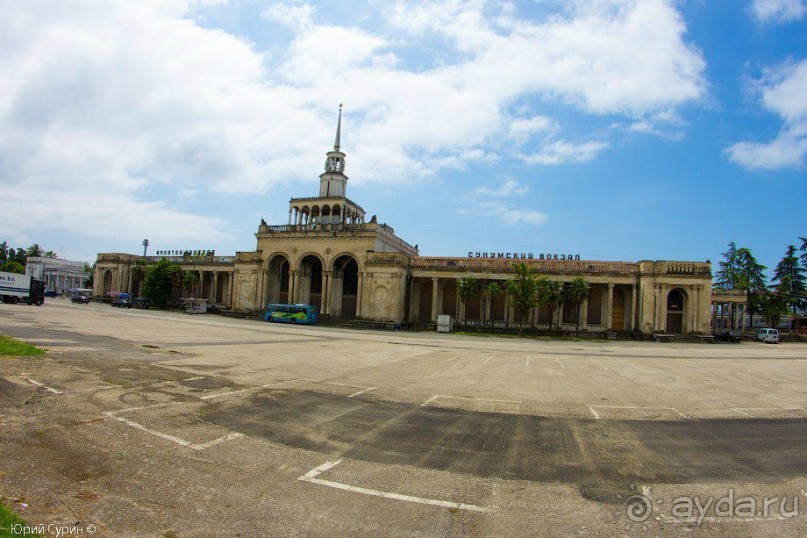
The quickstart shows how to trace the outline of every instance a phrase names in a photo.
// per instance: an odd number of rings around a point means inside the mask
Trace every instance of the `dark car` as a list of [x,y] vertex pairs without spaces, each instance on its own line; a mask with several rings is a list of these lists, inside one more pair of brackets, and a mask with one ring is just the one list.
[[716,339],[724,341],[737,343],[741,342],[743,337],[742,332],[738,331],[727,331],[722,333],[715,335]]
[[88,299],[90,298],[85,295],[75,295],[71,297],[71,302],[76,303],[89,304],[90,300]]
[[145,297],[138,297],[132,301],[131,306],[135,308],[142,309],[148,309],[150,306],[150,299]]
[[115,307],[124,308],[130,308],[132,307],[132,303],[130,300],[122,298],[117,298],[119,299],[116,299],[111,302],[111,306]]
[[45,297],[55,298],[59,296],[59,294],[57,291],[53,290],[49,290],[44,292]]

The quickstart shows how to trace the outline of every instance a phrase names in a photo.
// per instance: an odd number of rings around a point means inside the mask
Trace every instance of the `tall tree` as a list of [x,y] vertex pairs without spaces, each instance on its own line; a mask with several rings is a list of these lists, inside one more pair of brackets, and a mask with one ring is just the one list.
[[799,237],[802,243],[799,249],[802,252],[801,257],[802,268],[803,267],[807,270],[807,238],[803,237]]
[[580,310],[582,302],[589,298],[590,292],[590,286],[582,277],[578,277],[569,282],[563,283],[562,294],[562,298],[565,303],[567,301],[575,305],[576,317],[576,332],[579,332],[579,328]]
[[0,243],[0,264],[5,263],[3,262],[7,261],[7,256],[8,246],[6,241],[4,241]]
[[47,258],[58,258],[58,257],[54,251],[53,251],[47,250],[49,251],[44,252],[43,256]]
[[36,243],[33,244],[26,249],[26,253],[27,257],[39,257],[43,256],[44,252],[40,246]]
[[534,271],[525,263],[521,262],[514,265],[513,269],[516,275],[515,279],[508,281],[505,287],[506,292],[511,298],[513,305],[518,312],[522,321],[519,327],[519,335],[523,330],[523,323],[528,318],[530,309],[536,306],[538,301],[537,294],[537,283]]
[[795,314],[798,308],[806,304],[805,295],[807,292],[807,286],[805,286],[805,278],[804,269],[799,262],[799,258],[796,254],[797,249],[794,245],[790,245],[775,269],[773,278],[770,284],[775,285],[777,293],[789,304]]
[[[462,277],[457,280],[457,295],[464,308],[467,308],[468,301],[474,297],[479,292],[479,282],[475,279],[471,277]],[[467,332],[467,312],[464,316],[464,323],[465,329]]]
[[537,298],[538,302],[549,306],[550,310],[550,332],[554,327],[554,322],[555,312],[559,306],[563,302],[562,287],[562,283],[553,281],[544,278],[537,281]]
[[760,312],[768,327],[775,328],[780,322],[782,317],[788,314],[788,304],[786,299],[782,294],[767,292],[762,292],[757,297],[757,302]]
[[719,262],[719,269],[716,274],[715,286],[724,289],[737,289],[739,278],[739,267],[738,250],[735,242],[729,242],[727,251],[722,254],[724,260]]
[[489,282],[484,289],[487,299],[490,303],[492,308],[493,303],[495,299],[505,293],[503,286],[496,282]]
[[173,299],[174,288],[184,279],[184,272],[179,264],[174,263],[163,258],[148,270],[143,283],[143,295],[149,298],[153,304],[159,308],[166,308]]
[[741,248],[737,250],[738,269],[739,273],[738,276],[737,288],[746,290],[748,295],[748,302],[750,321],[752,324],[754,312],[758,311],[761,307],[762,295],[768,292],[765,282],[764,272],[766,267],[759,263],[748,248]]

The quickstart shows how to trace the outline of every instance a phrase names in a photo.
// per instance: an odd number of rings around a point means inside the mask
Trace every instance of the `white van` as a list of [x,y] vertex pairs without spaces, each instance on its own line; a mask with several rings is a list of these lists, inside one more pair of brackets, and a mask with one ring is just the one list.
[[769,328],[761,328],[758,332],[756,337],[758,341],[769,343],[774,343],[774,344],[779,342],[779,332],[777,329]]

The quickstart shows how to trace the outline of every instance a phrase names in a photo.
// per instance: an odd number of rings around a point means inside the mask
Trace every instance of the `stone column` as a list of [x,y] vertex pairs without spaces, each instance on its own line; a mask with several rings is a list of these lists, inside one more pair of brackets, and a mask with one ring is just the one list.
[[613,305],[614,283],[608,283],[608,289],[606,301],[606,330],[612,329]]
[[432,277],[432,293],[431,316],[431,321],[437,321],[438,309],[438,289],[439,279],[436,277]]
[[356,311],[356,316],[358,317],[362,316],[363,312],[363,306],[362,304],[364,296],[364,273],[359,271],[358,276],[357,304]]
[[293,269],[290,273],[290,282],[289,291],[288,296],[289,294],[289,304],[296,304],[296,299],[298,279],[298,271]]
[[637,317],[638,293],[638,286],[634,283],[631,287],[631,311],[629,329],[630,331],[634,331],[636,329]]
[[563,330],[563,325],[564,311],[565,303],[560,303],[557,307],[555,311],[555,321],[554,325],[560,330]]
[[584,331],[588,329],[588,318],[587,314],[588,306],[588,297],[582,301],[579,307],[580,308],[579,313],[579,317],[578,317],[580,329]]
[[331,276],[331,271],[322,271],[322,283],[321,306],[321,314],[329,314],[330,310],[329,303],[329,287]]
[[[213,271],[212,274],[213,282],[211,288],[212,295],[211,300],[211,304],[216,304],[217,297],[218,281],[219,271]],[[264,306],[266,305],[261,305]]]

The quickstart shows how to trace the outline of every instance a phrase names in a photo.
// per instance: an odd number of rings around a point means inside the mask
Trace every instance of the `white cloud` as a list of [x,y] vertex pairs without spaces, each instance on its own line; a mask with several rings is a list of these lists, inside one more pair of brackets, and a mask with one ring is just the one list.
[[807,12],[807,3],[803,0],[752,0],[751,5],[751,9],[753,14],[759,21],[767,23],[769,22],[784,23],[798,20],[804,17]]
[[[282,180],[316,177],[333,131],[337,103],[346,102],[343,138],[351,181],[397,181],[402,170],[411,181],[434,176],[445,168],[461,168],[469,162],[488,163],[521,153],[519,146],[536,136],[536,154],[526,158],[527,163],[550,164],[588,160],[608,146],[606,142],[569,143],[560,138],[563,126],[550,115],[532,112],[515,117],[510,110],[517,99],[539,96],[553,108],[565,103],[583,114],[617,114],[630,122],[704,97],[702,54],[685,42],[685,25],[672,0],[604,0],[574,3],[562,14],[537,21],[521,17],[513,5],[457,0],[441,4],[395,5],[384,31],[325,23],[315,8],[301,1],[267,6],[261,24],[285,24],[294,35],[289,43],[275,43],[260,51],[250,40],[216,29],[212,12],[202,27],[193,17],[224,0],[157,0],[59,3],[32,0],[14,3],[0,18],[0,65],[4,86],[0,96],[0,187],[15,193],[4,198],[2,232],[23,234],[13,222],[23,222],[30,216],[25,203],[46,193],[77,206],[90,193],[96,208],[90,212],[36,209],[43,223],[90,236],[116,237],[124,232],[121,223],[138,223],[191,239],[227,238],[216,219],[194,215],[212,209],[190,208],[188,193],[197,202],[230,194],[264,193]],[[438,61],[422,60],[421,37],[449,41]],[[513,212],[526,222],[537,223],[535,212]]]
[[458,214],[480,217],[492,217],[509,226],[522,225],[542,225],[548,220],[549,216],[541,212],[516,208],[509,202],[502,200],[502,198],[515,198],[522,197],[530,191],[529,186],[521,185],[516,179],[508,178],[497,188],[477,187],[466,196],[467,203],[463,208],[457,211]]
[[731,160],[749,169],[767,169],[800,168],[804,165],[807,154],[807,89],[807,59],[797,64],[785,66],[771,70],[765,80],[760,83],[764,106],[782,118],[783,126],[775,140],[766,143],[743,141],[730,146],[726,151]]
[[508,226],[527,225],[538,226],[543,224],[550,218],[547,214],[540,212],[513,208],[511,205],[503,202],[481,202],[476,206],[475,213],[480,216],[490,215],[495,217]]
[[590,141],[579,144],[559,140],[548,144],[543,147],[537,152],[533,154],[523,156],[522,159],[526,162],[532,164],[557,165],[571,162],[576,163],[585,162],[593,159],[600,152],[608,147],[607,143],[596,141]]
[[530,118],[518,118],[512,121],[509,127],[508,134],[510,137],[519,141],[523,141],[535,134],[548,134],[556,131],[559,127],[556,121],[551,118],[544,116],[535,116]]
[[474,189],[473,193],[478,196],[483,197],[503,197],[518,196],[526,194],[530,190],[528,186],[521,185],[519,182],[512,178],[506,180],[501,186],[495,189],[491,189],[486,187],[479,187]]

